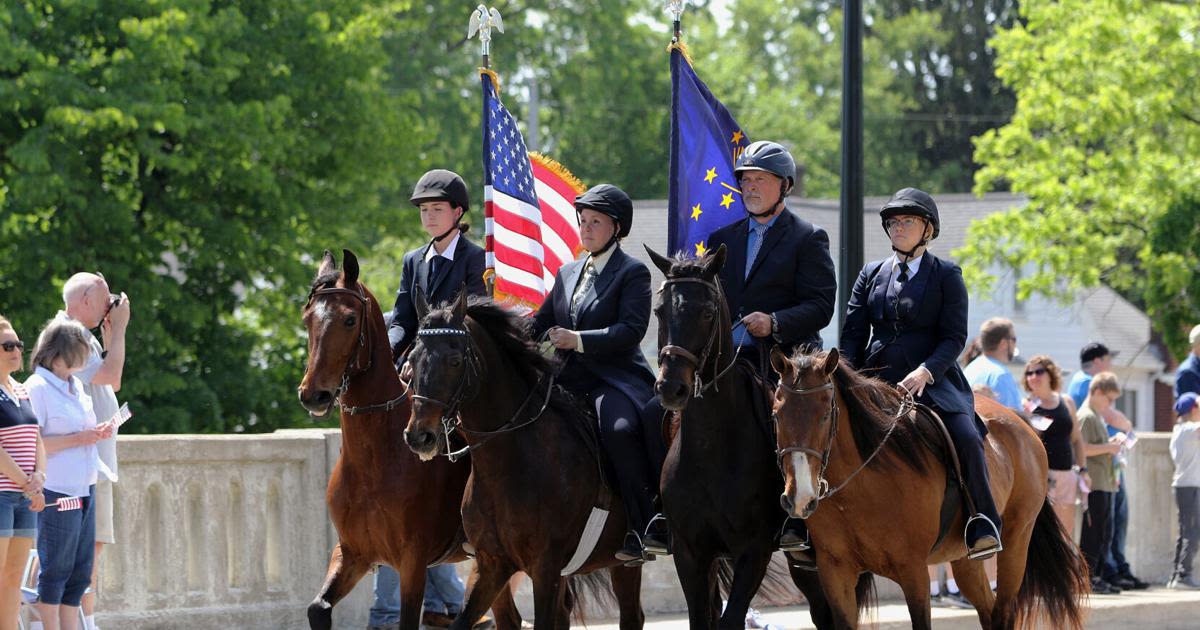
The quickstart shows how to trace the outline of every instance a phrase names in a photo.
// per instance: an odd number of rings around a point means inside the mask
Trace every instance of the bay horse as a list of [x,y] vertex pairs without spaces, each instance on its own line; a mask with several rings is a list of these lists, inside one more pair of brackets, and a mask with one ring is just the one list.
[[[691,629],[743,628],[746,611],[764,579],[785,515],[777,500],[784,482],[775,464],[774,438],[769,427],[769,397],[746,361],[736,361],[730,317],[718,275],[726,255],[724,245],[700,259],[668,259],[646,247],[652,260],[665,276],[654,311],[659,324],[660,369],[655,393],[666,410],[681,412],[678,429],[669,447],[661,479],[662,506],[670,528],[675,564],[687,603]],[[809,601],[811,618],[818,627],[828,627],[832,619],[816,574],[789,563],[792,580]],[[732,581],[728,587],[728,602],[718,621],[717,567],[728,558],[732,566]],[[855,592],[866,601],[873,592],[870,577],[865,575]]]
[[789,357],[775,350],[770,363],[781,378],[773,408],[777,424],[779,462],[787,484],[780,501],[792,515],[807,519],[817,557],[818,572],[839,628],[857,628],[858,618],[851,590],[860,571],[870,571],[896,581],[902,587],[914,628],[931,628],[930,595],[926,566],[949,561],[962,594],[975,606],[983,629],[1033,626],[1044,618],[1055,628],[1081,628],[1080,598],[1090,591],[1086,565],[1070,537],[1060,525],[1047,498],[1047,456],[1039,438],[1017,414],[990,398],[976,397],[975,408],[988,427],[985,449],[992,492],[1004,523],[1004,549],[998,555],[998,586],[994,597],[981,561],[966,560],[964,512],[951,496],[952,511],[942,512],[947,486],[947,458],[953,446],[926,408],[913,406],[904,394],[885,381],[860,375],[835,350]]
[[[401,629],[419,629],[427,566],[467,559],[460,543],[461,518],[459,508],[469,471],[469,463],[444,460],[423,465],[403,444],[402,432],[412,405],[407,390],[394,368],[382,311],[373,294],[358,281],[359,265],[353,252],[343,250],[343,269],[338,272],[333,255],[326,251],[302,314],[308,334],[308,357],[306,371],[297,391],[301,404],[315,417],[325,416],[336,404],[340,405],[342,447],[328,484],[326,502],[339,539],[331,555],[325,580],[308,610],[310,628],[325,630],[332,628],[332,609],[376,563],[385,562],[399,571],[401,590]],[[508,588],[501,590],[494,605],[497,627],[514,630],[520,626],[520,618]]]
[[[472,469],[461,508],[468,541],[473,546],[479,575],[452,630],[467,630],[516,571],[528,573],[533,585],[535,630],[569,627],[569,614],[587,582],[579,576],[607,567],[620,609],[620,627],[624,630],[640,629],[645,621],[640,602],[641,568],[624,566],[614,555],[622,545],[627,525],[620,499],[608,489],[601,461],[596,423],[554,381],[555,369],[529,337],[529,320],[485,298],[467,298],[464,290],[450,306],[431,311],[422,296],[415,299],[421,324],[411,355],[413,404],[405,437],[411,449],[431,466],[439,464],[447,433],[460,433],[471,456]],[[576,547],[588,531],[600,535],[590,552]],[[607,519],[597,516],[596,507],[608,509]]]

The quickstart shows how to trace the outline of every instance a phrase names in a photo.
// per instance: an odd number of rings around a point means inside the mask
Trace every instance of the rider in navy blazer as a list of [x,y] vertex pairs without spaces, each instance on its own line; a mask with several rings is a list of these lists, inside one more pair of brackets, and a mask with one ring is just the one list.
[[454,299],[464,284],[469,295],[487,295],[483,279],[485,264],[485,251],[467,239],[465,233],[469,226],[461,221],[469,207],[467,187],[460,176],[450,171],[437,169],[428,172],[418,181],[410,201],[420,208],[422,224],[431,238],[430,242],[404,255],[399,288],[392,312],[388,335],[394,362],[399,370],[419,326],[414,300],[415,292],[420,289],[431,306]]
[[644,264],[623,252],[618,241],[628,235],[632,219],[632,201],[616,186],[601,184],[576,198],[575,204],[580,221],[581,241],[590,254],[586,259],[565,264],[558,270],[553,290],[534,317],[533,333],[538,337],[545,333],[564,359],[558,382],[597,412],[603,448],[614,469],[631,530],[617,557],[633,567],[649,559],[642,538],[651,517],[663,449],[658,423],[641,421],[645,406],[653,397],[654,375],[639,346],[647,330],[651,306],[650,273]]
[[894,255],[865,265],[855,282],[840,340],[841,353],[858,369],[910,390],[916,399],[937,411],[950,433],[963,470],[964,481],[976,512],[969,519],[966,534],[969,559],[983,559],[1001,550],[1000,533],[1002,524],[991,494],[982,440],[987,431],[976,419],[972,389],[956,361],[967,340],[968,296],[959,266],[925,251],[928,242],[937,237],[941,226],[935,201],[926,193],[909,187],[896,193],[881,210],[882,222],[892,241]]

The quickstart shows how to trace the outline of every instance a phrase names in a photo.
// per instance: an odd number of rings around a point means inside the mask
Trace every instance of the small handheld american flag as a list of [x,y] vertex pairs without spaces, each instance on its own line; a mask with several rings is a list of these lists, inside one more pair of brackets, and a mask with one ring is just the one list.
[[81,509],[82,505],[81,497],[63,497],[57,500],[56,504],[58,511],[68,511]]
[[124,403],[113,416],[110,421],[118,428],[131,418],[133,414],[130,410],[128,403]]

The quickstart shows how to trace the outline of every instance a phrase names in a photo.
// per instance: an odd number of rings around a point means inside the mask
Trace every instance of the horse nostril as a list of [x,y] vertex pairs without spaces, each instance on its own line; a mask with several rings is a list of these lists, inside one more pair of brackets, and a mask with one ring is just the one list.
[[791,515],[794,507],[794,502],[787,493],[783,493],[780,497],[780,502],[781,506],[786,513]]
[[312,403],[318,406],[324,406],[329,404],[332,400],[332,393],[327,390],[319,390],[313,396]]
[[416,449],[425,449],[432,445],[435,439],[433,433],[429,431],[419,430],[421,431],[405,431],[404,434],[405,439],[410,446]]

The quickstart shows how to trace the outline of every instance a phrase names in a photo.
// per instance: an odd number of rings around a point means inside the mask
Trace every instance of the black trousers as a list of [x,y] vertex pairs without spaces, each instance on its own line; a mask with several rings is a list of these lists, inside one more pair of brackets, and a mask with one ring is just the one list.
[[1115,493],[1094,490],[1088,494],[1088,507],[1084,516],[1080,544],[1081,548],[1093,579],[1099,579],[1106,554],[1111,545],[1113,530],[1112,513]]
[[[589,392],[588,399],[598,417],[602,447],[615,473],[618,489],[627,514],[630,528],[642,535],[654,511],[653,501],[658,492],[662,461],[665,455],[660,424],[653,419],[654,408],[643,409],[619,390],[609,385],[602,385]],[[648,421],[642,420],[644,412]]]
[[1173,487],[1178,512],[1179,526],[1180,533],[1177,541],[1175,558],[1173,568],[1174,577],[1180,578],[1192,576],[1194,560],[1200,547],[1200,487],[1185,487]]
[[[964,483],[977,512],[989,518],[995,525],[998,533],[1002,531],[1002,523],[990,491],[990,482],[983,445],[983,438],[980,434],[973,415],[958,413],[948,413],[938,411],[949,433],[961,465]],[[968,546],[987,531],[977,527],[966,533]]]

